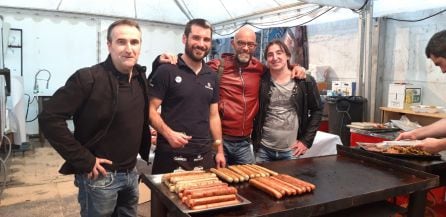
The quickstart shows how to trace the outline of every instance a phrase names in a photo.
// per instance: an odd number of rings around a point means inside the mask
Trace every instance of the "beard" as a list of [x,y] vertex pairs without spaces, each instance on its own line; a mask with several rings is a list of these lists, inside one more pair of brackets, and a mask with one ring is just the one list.
[[[210,50],[211,49],[201,46],[190,46],[190,45],[188,41],[186,41],[185,51],[186,55],[194,61],[196,62],[200,62],[204,59],[203,58],[207,56]],[[197,49],[202,52],[202,54],[198,54],[195,52],[193,52]]]
[[239,53],[241,54],[237,54],[237,61],[238,59],[239,63],[244,64],[250,63],[248,62],[250,61],[252,56],[250,54],[244,53]]

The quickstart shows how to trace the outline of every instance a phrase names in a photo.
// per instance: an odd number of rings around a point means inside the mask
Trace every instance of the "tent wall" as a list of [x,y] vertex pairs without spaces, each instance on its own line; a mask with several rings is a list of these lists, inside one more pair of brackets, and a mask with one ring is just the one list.
[[[27,94],[32,98],[37,95],[51,95],[64,84],[68,77],[80,68],[90,66],[104,60],[108,54],[106,42],[106,34],[107,28],[114,20],[91,18],[56,17],[46,15],[19,13],[0,11],[5,21],[10,24],[11,28],[21,29],[23,33],[22,51],[18,48],[7,48],[5,55],[5,66],[11,69],[11,74],[21,76],[20,52],[23,52],[23,73],[25,94]],[[149,73],[151,69],[151,63],[156,56],[163,52],[177,53],[184,51],[184,46],[180,41],[184,29],[177,26],[163,26],[155,24],[140,22],[142,33],[142,49],[139,63],[147,66]],[[38,80],[39,94],[33,92],[35,75],[40,69],[45,69],[51,72],[51,79],[46,90],[46,81]],[[37,103],[35,99],[29,107],[27,120],[33,120],[37,114]],[[38,134],[37,121],[27,122],[27,134]],[[16,44],[20,37],[17,31],[10,31],[9,38],[9,44]],[[38,78],[48,78],[44,73],[40,73]],[[24,97],[26,102],[29,97]]]
[[[405,81],[422,87],[422,103],[428,105],[435,105],[446,106],[446,96],[443,91],[446,89],[446,75],[441,72],[440,68],[434,65],[425,55],[425,48],[429,40],[434,33],[446,29],[446,13],[442,14],[420,22],[398,22],[391,20],[386,20],[386,29],[384,49],[384,61],[382,69],[381,67],[383,90],[384,94],[388,92],[388,84],[395,81]],[[440,10],[434,10],[432,11],[426,11],[415,13],[406,13],[394,17],[402,19],[414,19],[428,16]],[[387,98],[385,94],[382,104],[386,104]]]
[[310,68],[318,67],[327,68],[329,79],[329,81],[341,80],[344,81],[354,81],[356,80],[359,63],[359,40],[358,23],[357,19],[351,19],[336,22],[311,25],[307,26],[307,30],[309,47],[309,62]]
[[[429,19],[418,22],[400,22],[383,18],[380,22],[374,20],[373,40],[372,51],[372,70],[376,70],[377,78],[377,94],[369,100],[376,100],[376,107],[375,122],[380,120],[379,107],[387,105],[388,84],[395,82],[408,82],[422,87],[422,103],[428,105],[446,106],[446,95],[442,93],[446,86],[446,75],[425,56],[424,50],[428,41],[433,34],[446,28],[446,12]],[[359,44],[358,19],[352,19],[329,23],[309,25],[308,30],[310,68],[317,68],[329,71],[329,81],[339,80],[344,81],[356,81],[359,62]],[[395,18],[412,20],[426,17],[439,11],[439,9],[397,14],[391,17]]]

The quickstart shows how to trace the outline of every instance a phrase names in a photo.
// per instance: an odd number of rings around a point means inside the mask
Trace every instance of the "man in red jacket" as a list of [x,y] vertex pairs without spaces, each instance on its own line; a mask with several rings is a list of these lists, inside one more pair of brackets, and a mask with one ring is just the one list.
[[[240,29],[235,35],[231,43],[235,53],[225,53],[221,55],[221,59],[213,59],[207,63],[210,67],[217,71],[222,64],[223,68],[220,79],[220,94],[219,109],[222,126],[224,145],[224,152],[227,165],[244,164],[250,164],[255,162],[250,136],[253,129],[253,122],[258,110],[258,101],[260,80],[265,70],[264,65],[257,59],[253,55],[256,49],[256,35],[254,31],[245,26]],[[299,66],[295,66],[293,70],[293,74],[300,78],[305,78],[305,70]],[[160,56],[160,62],[166,63],[169,62],[173,63],[176,61],[170,55],[164,54]]]

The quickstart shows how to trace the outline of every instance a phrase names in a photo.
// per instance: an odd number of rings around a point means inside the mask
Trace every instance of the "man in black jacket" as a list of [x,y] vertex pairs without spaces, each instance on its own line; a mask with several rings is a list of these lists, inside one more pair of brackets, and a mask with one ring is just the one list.
[[[63,174],[75,174],[75,184],[79,189],[78,199],[81,209],[81,216],[137,216],[138,193],[138,174],[135,168],[138,154],[147,161],[150,142],[150,137],[148,121],[148,103],[147,82],[144,67],[137,65],[141,47],[141,31],[137,22],[130,20],[119,20],[109,26],[107,34],[107,46],[110,53],[106,61],[90,67],[80,69],[71,76],[63,87],[56,91],[39,116],[40,127],[49,142],[66,161],[59,172]],[[74,135],[69,131],[66,121],[73,116],[74,128]]]
[[305,153],[312,144],[322,116],[322,106],[319,93],[316,86],[316,83],[312,77],[308,75],[306,79],[292,79],[289,67],[289,61],[291,54],[286,45],[281,40],[274,40],[266,46],[264,55],[269,69],[269,73],[265,73],[262,78],[261,82],[259,98],[259,111],[255,119],[253,134],[253,143],[254,147],[257,151],[257,162],[291,159]]

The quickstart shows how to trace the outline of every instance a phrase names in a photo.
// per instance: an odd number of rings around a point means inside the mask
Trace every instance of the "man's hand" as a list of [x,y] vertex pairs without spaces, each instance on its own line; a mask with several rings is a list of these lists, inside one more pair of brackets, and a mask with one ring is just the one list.
[[218,152],[215,157],[216,165],[217,168],[224,168],[226,166],[226,162],[225,158],[224,153],[220,152]]
[[308,149],[303,143],[298,140],[296,140],[296,141],[291,147],[291,148],[293,151],[293,156],[297,157],[298,156],[305,154]]
[[112,165],[112,161],[105,159],[96,157],[96,161],[94,166],[91,172],[89,173],[88,174],[88,178],[93,180],[97,178],[98,178],[99,174],[101,174],[106,177],[107,173],[105,169],[101,164],[107,164]]
[[444,139],[426,138],[419,143],[421,144],[417,144],[416,147],[418,147],[427,152],[432,153],[437,153],[443,150],[443,149],[441,146],[441,145],[444,141]]
[[193,136],[189,136],[184,133],[180,132],[172,131],[169,135],[165,137],[172,148],[184,148],[184,147],[192,137]]
[[297,65],[293,67],[291,75],[292,78],[302,79],[306,79],[306,70],[305,68],[298,65]]
[[408,131],[410,132],[405,132],[398,135],[399,136],[395,139],[396,141],[403,140],[416,140],[417,138],[416,134],[412,131]]
[[164,63],[175,64],[177,63],[177,56],[172,54],[164,53],[160,55],[160,63]]

